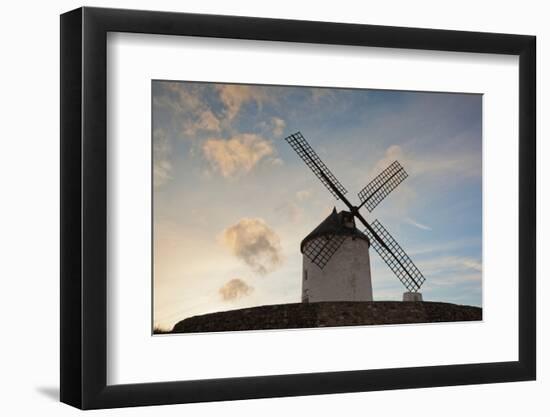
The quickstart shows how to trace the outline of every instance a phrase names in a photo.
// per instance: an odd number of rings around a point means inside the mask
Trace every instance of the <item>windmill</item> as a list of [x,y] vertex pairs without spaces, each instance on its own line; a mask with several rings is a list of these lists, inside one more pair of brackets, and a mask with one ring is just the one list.
[[[305,262],[315,265],[320,274],[329,266],[335,255],[342,253],[341,249],[350,238],[360,243],[360,237],[366,235],[369,242],[390,269],[407,289],[403,297],[403,301],[422,301],[420,289],[425,280],[424,276],[397,242],[378,220],[368,223],[359,210],[364,207],[370,212],[409,175],[397,161],[392,163],[358,193],[360,204],[354,207],[344,195],[348,192],[319,157],[299,131],[285,138],[292,148],[335,198],[342,201],[347,207],[349,211],[336,212],[336,210],[303,241],[301,246]],[[367,285],[363,293],[364,300],[372,300],[372,289],[370,279],[370,264],[367,245],[365,266],[358,265],[364,270],[364,279],[358,281],[354,271],[350,271],[344,278],[346,285],[353,290],[362,281]],[[335,286],[327,287],[330,283],[322,276],[316,282],[323,286],[325,291],[335,291]],[[307,287],[308,272],[305,268],[303,301],[308,301]],[[364,225],[365,229],[362,234],[355,227],[355,218]],[[361,257],[355,256],[355,262],[361,262]]]

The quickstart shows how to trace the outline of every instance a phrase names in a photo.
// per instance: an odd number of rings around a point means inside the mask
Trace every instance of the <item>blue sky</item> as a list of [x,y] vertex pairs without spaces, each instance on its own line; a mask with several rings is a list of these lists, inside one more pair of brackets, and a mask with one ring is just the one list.
[[[350,202],[358,202],[357,192],[394,160],[398,160],[410,176],[372,212],[362,211],[367,220],[379,219],[426,276],[422,291],[425,300],[481,306],[482,184],[482,95],[414,92],[152,81],[154,212],[154,321],[157,326],[169,328],[179,320],[193,315],[258,305],[299,302],[301,293],[301,263],[300,242],[333,208],[344,209],[309,170],[283,139],[299,130],[348,191]],[[372,249],[371,257],[374,300],[401,300],[404,287]]]

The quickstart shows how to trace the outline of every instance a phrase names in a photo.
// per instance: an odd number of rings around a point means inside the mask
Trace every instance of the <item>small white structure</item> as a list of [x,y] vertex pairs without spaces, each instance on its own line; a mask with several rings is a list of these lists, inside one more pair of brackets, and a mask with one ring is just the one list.
[[403,295],[403,301],[406,302],[421,302],[423,301],[422,294],[418,292],[405,292]]
[[339,301],[373,301],[369,251],[370,242],[367,236],[356,228],[353,214],[347,211],[337,212],[335,208],[330,215],[301,242],[301,254],[307,253],[309,245],[323,245],[336,237],[338,239],[345,238],[341,244],[330,254],[330,262],[326,263],[322,268],[310,260],[307,256],[303,255],[302,302]]

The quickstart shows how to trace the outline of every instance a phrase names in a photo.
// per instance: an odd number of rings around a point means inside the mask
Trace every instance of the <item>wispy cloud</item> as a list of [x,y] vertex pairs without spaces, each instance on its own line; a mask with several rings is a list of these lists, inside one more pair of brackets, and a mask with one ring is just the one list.
[[203,98],[203,94],[207,86],[201,85],[190,85],[186,83],[174,82],[163,82],[162,84],[167,94],[154,96],[153,105],[158,107],[167,108],[171,113],[177,124],[180,124],[182,132],[188,137],[193,138],[199,132],[221,132],[221,123],[220,118],[216,115],[208,104]]
[[304,209],[297,204],[293,201],[289,201],[278,206],[275,210],[280,213],[282,213],[284,218],[288,221],[292,223],[296,223],[300,222],[303,218],[304,214]]
[[481,165],[478,158],[473,158],[471,154],[465,151],[460,153],[445,154],[431,153],[422,155],[415,153],[410,150],[404,151],[403,147],[398,145],[392,145],[387,148],[383,157],[377,161],[370,173],[371,179],[397,159],[410,175],[418,176],[428,174],[438,174],[444,172],[468,177],[479,176],[481,171]]
[[[398,145],[392,145],[387,147],[382,158],[375,163],[367,176],[369,182],[396,160],[401,164],[410,177],[398,186],[396,190],[391,192],[391,208],[385,211],[386,215],[403,219],[406,223],[423,230],[432,230],[431,226],[413,219],[410,214],[410,208],[415,206],[420,194],[424,200],[427,193],[433,192],[427,186],[446,179],[445,186],[454,181],[468,180],[472,178],[480,178],[481,172],[481,163],[478,155],[473,153],[474,151],[463,150],[443,154],[441,150],[430,152],[421,152]],[[422,188],[416,187],[420,183],[424,184]]]
[[432,274],[432,275],[439,274],[452,274],[458,271],[470,270],[471,271],[482,272],[482,264],[480,260],[472,257],[450,256],[442,256],[420,261],[418,262],[422,269],[427,275]]
[[276,207],[276,211],[283,214],[284,219],[292,223],[298,223],[302,221],[306,212],[305,208],[307,205],[307,201],[311,198],[313,194],[311,190],[307,189],[303,189],[295,192],[294,196],[287,201],[280,204]]
[[332,94],[331,89],[327,88],[311,88],[309,89],[311,96],[312,100],[315,104],[319,103],[320,100],[332,97]]
[[273,117],[272,116],[271,121],[272,132],[275,137],[278,137],[282,135],[286,126],[286,122],[282,119],[278,117]]
[[273,137],[274,139],[282,137],[283,133],[285,132],[286,124],[285,120],[281,118],[276,116],[271,117],[266,119],[258,123],[257,128],[263,133],[267,136]]
[[229,122],[236,117],[240,110],[242,105],[250,101],[255,102],[260,108],[263,103],[269,99],[269,97],[264,87],[260,86],[246,85],[222,84],[216,86],[219,93],[220,100],[221,100],[225,107],[225,115]]
[[416,227],[423,230],[430,231],[432,230],[432,228],[426,225],[416,221],[409,217],[406,217],[404,220],[406,223]]
[[233,301],[240,298],[247,296],[254,291],[254,288],[248,284],[243,280],[239,278],[234,278],[224,284],[218,291],[223,301]]
[[471,258],[459,258],[459,263],[466,269],[471,269],[480,272],[482,271],[482,264],[479,260]]
[[275,153],[271,142],[255,134],[241,134],[235,136],[228,140],[222,139],[208,139],[202,146],[203,153],[206,158],[214,169],[226,177],[238,176],[249,172],[264,158]]
[[166,132],[162,129],[156,129],[153,134],[153,183],[156,188],[160,187],[172,179],[172,163],[170,159],[171,149],[171,144]]
[[482,275],[480,272],[464,271],[450,275],[446,275],[428,276],[426,281],[422,287],[422,290],[426,292],[432,292],[437,289],[444,289],[452,294],[453,298],[461,292],[477,291],[481,291],[481,285]]
[[308,199],[312,196],[312,194],[311,190],[307,189],[305,189],[296,192],[296,197],[298,201],[304,201]]
[[239,222],[229,227],[222,232],[221,237],[221,241],[235,256],[243,261],[257,273],[264,275],[277,269],[283,263],[283,256],[279,236],[272,228],[268,226],[264,220],[259,218],[242,218]]
[[461,239],[442,242],[434,242],[434,243],[417,246],[408,253],[411,255],[426,255],[445,252],[455,252],[463,250],[467,248],[478,248],[481,244],[481,238],[464,238],[466,239]]
[[186,134],[191,135],[195,135],[198,131],[217,132],[221,132],[221,126],[220,121],[214,114],[211,110],[202,110],[194,115],[194,118],[183,121],[183,128]]

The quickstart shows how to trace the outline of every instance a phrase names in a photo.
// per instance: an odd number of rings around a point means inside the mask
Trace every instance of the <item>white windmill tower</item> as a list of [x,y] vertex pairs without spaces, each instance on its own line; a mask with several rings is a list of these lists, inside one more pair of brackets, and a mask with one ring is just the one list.
[[[337,212],[335,207],[331,214],[301,241],[301,251],[303,255],[302,302],[337,301],[372,301],[372,289],[369,252],[370,243],[368,237],[356,228],[353,214],[347,211]],[[326,250],[321,250],[324,246]]]
[[[331,301],[372,301],[372,289],[369,250],[371,244],[387,265],[407,289],[403,296],[403,301],[422,301],[422,295],[418,292],[425,278],[401,247],[378,220],[369,224],[359,211],[364,205],[370,212],[408,176],[399,163],[395,161],[359,192],[358,196],[361,202],[360,206],[353,206],[345,196],[347,191],[307,142],[300,132],[284,138],[331,193],[345,204],[349,211],[333,212],[301,242],[301,249],[303,256],[302,302]],[[355,217],[367,228],[362,233],[355,225]]]

